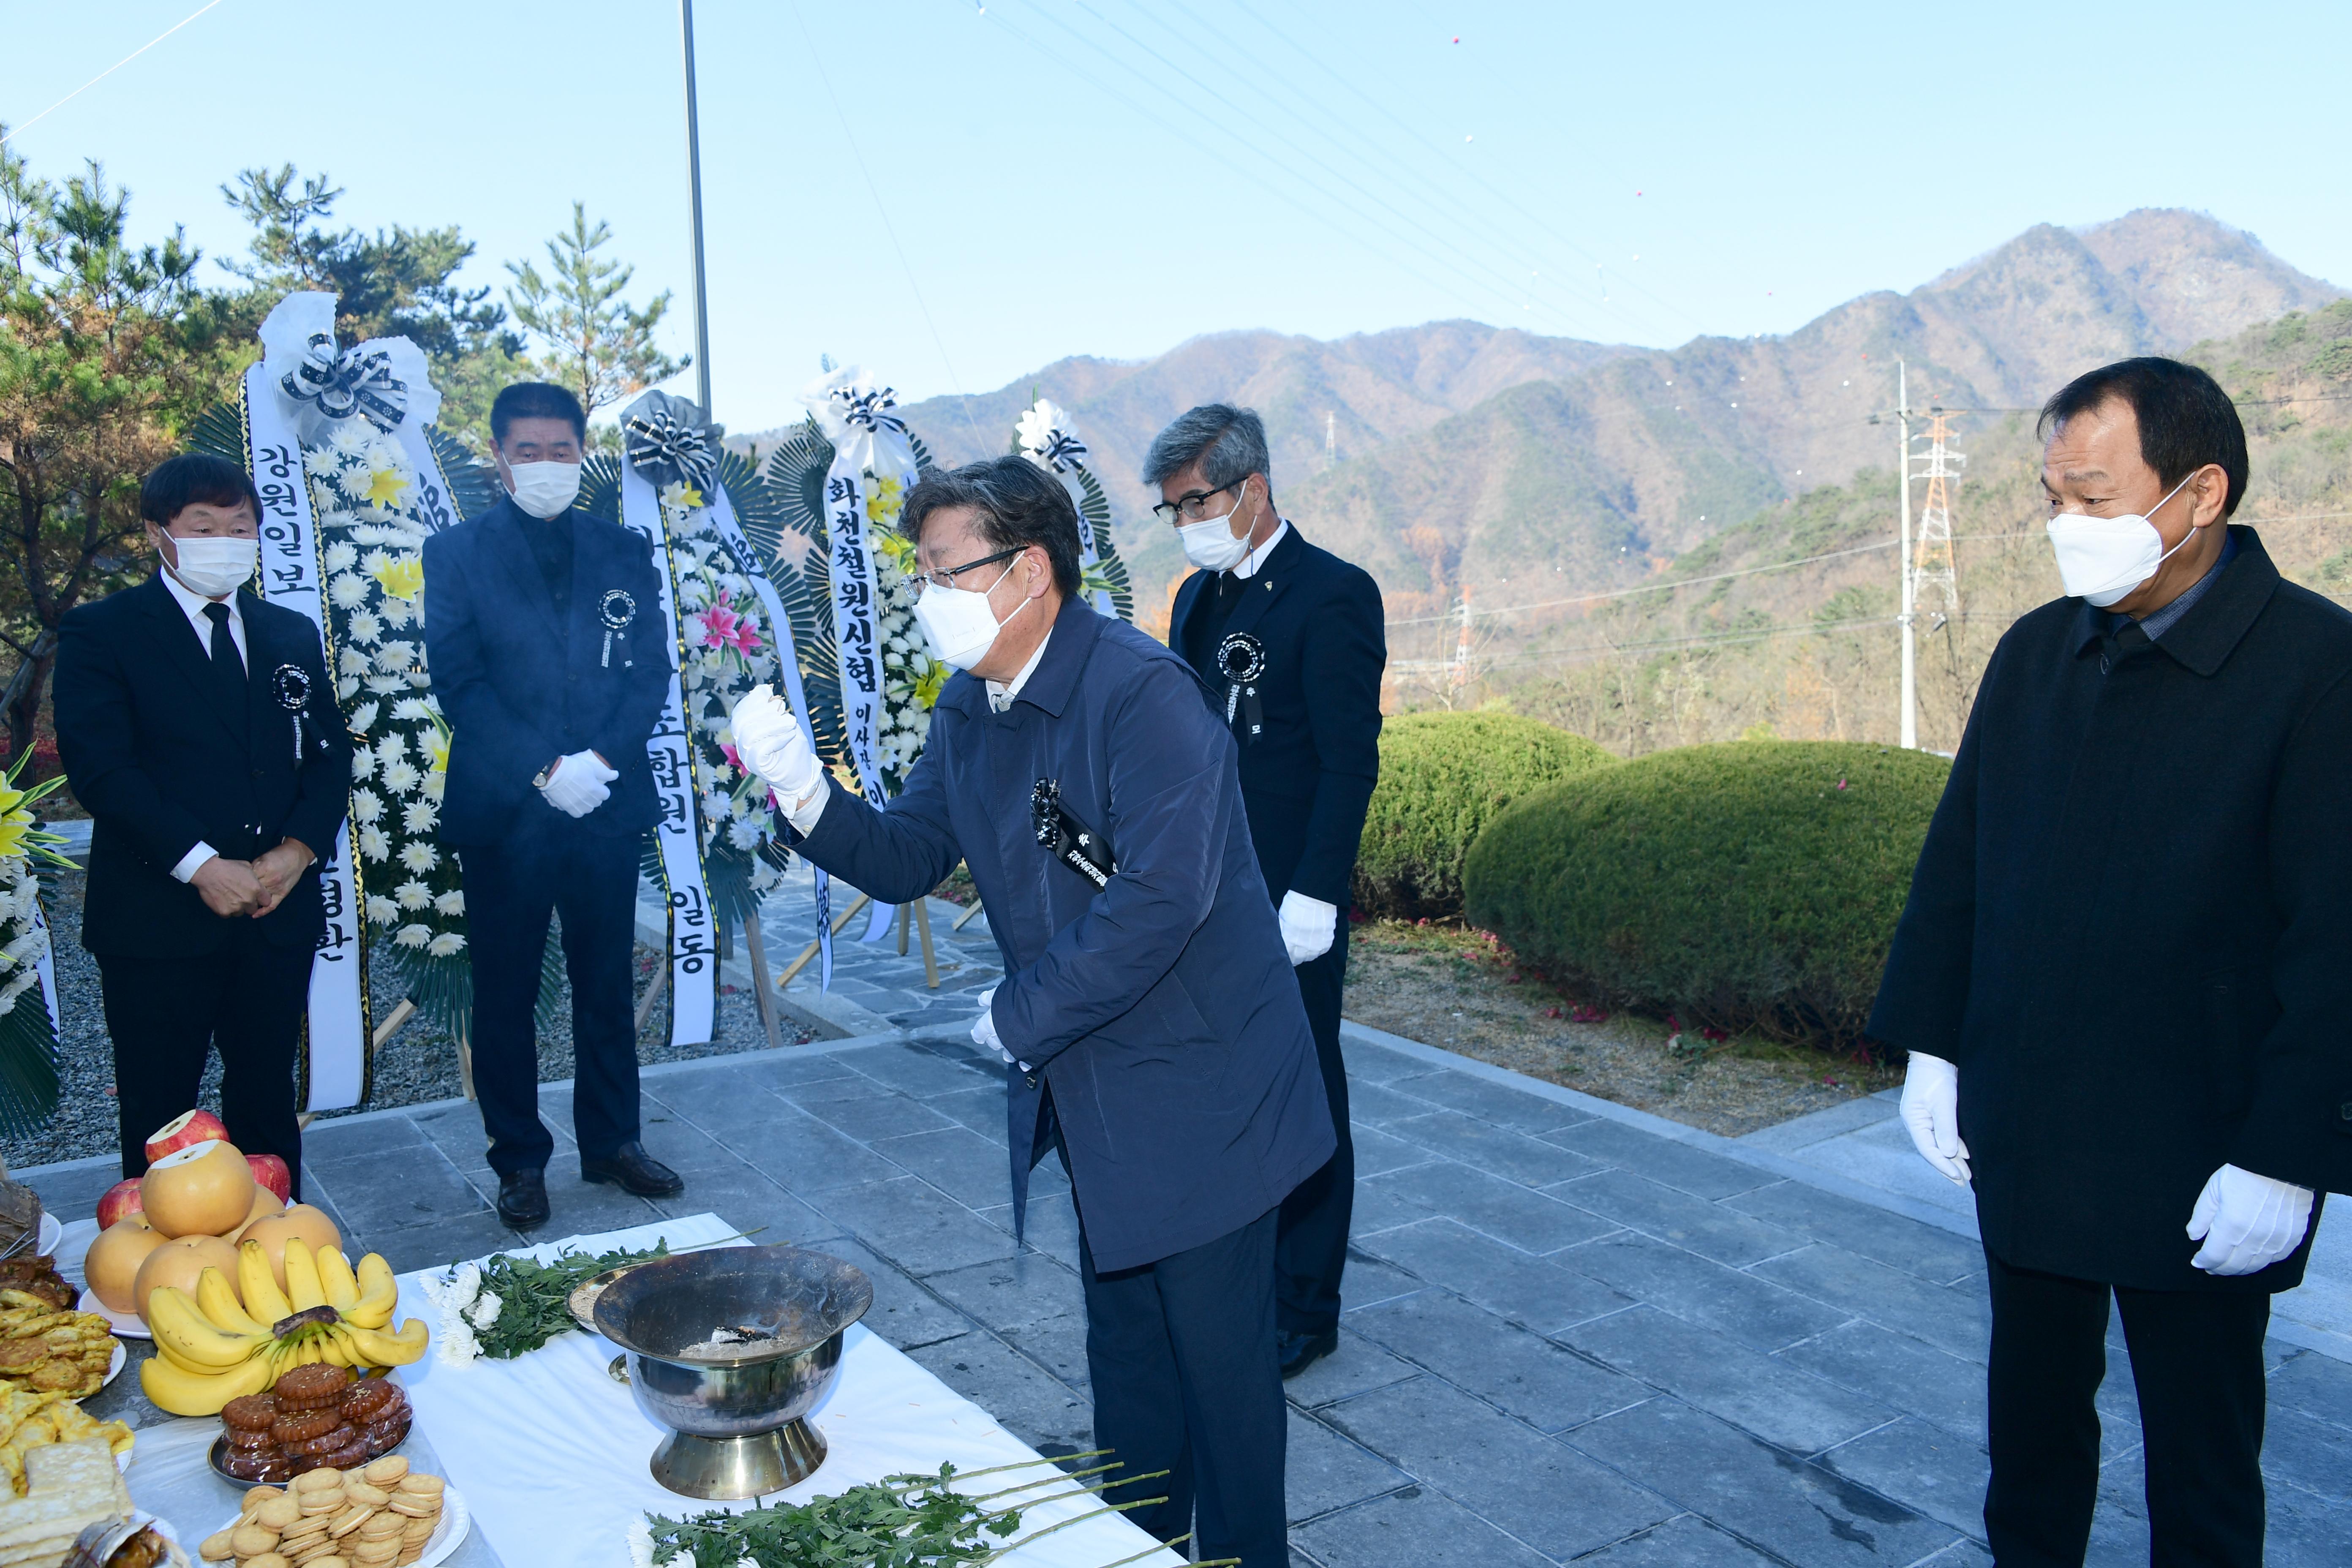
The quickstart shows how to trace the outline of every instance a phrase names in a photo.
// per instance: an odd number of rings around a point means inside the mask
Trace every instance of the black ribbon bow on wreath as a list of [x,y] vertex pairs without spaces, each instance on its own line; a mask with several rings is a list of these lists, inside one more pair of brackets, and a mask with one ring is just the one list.
[[835,388],[829,395],[838,405],[841,416],[851,427],[876,432],[887,431],[904,434],[907,428],[903,420],[888,411],[896,407],[894,388],[887,387],[861,392],[847,386]]
[[407,385],[393,374],[390,355],[383,350],[367,351],[356,345],[338,352],[332,335],[322,332],[310,335],[301,360],[280,379],[283,391],[299,404],[310,404],[328,420],[340,421],[357,413],[381,432],[389,433],[402,423],[407,409]]
[[1070,468],[1083,467],[1091,451],[1085,442],[1075,435],[1054,427],[1048,431],[1045,445],[1033,453],[1034,458],[1057,475]]
[[717,472],[717,458],[696,405],[663,394],[653,394],[637,406],[646,411],[630,413],[621,423],[627,462],[658,489],[682,481],[707,494],[712,487]]

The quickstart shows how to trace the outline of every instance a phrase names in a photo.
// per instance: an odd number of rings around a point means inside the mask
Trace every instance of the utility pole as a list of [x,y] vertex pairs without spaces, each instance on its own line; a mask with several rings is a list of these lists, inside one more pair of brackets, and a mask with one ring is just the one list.
[[1450,685],[1456,689],[1467,689],[1473,677],[1472,639],[1473,620],[1471,586],[1465,583],[1462,594],[1460,627],[1451,676]]
[[1898,399],[1895,412],[1898,429],[1898,473],[1900,491],[1900,537],[1898,553],[1900,579],[1900,746],[1905,749],[1917,749],[1916,669],[1916,576],[1913,554],[1910,490],[1911,467],[1909,416],[1907,402],[1907,370],[1904,360],[1898,359]]
[[698,150],[698,132],[692,0],[680,0],[691,232],[696,369],[698,405],[705,423],[713,418],[701,189]]

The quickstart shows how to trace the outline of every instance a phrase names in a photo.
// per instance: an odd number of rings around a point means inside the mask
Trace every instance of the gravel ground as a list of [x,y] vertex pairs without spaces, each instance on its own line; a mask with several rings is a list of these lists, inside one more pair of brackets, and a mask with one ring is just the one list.
[[1877,1065],[1743,1036],[1715,1043],[1694,1035],[1676,1037],[1663,1023],[1624,1015],[1576,1023],[1577,1004],[1462,927],[1381,921],[1353,927],[1343,1011],[1352,1020],[1734,1138],[1838,1102],[1900,1084],[1900,1073]]
[[[32,1137],[0,1141],[8,1169],[113,1152],[119,1147],[111,1051],[103,1019],[97,963],[79,944],[83,874],[58,873],[45,906],[51,924],[61,1020],[61,1093],[58,1111],[48,1125]],[[457,1097],[461,1091],[455,1043],[447,1034],[411,1022],[376,1052],[372,1099],[359,1110],[378,1110]],[[641,1063],[722,1055],[766,1047],[751,994],[728,986],[721,994],[713,1039],[705,1045],[674,1047],[667,1040],[667,1005],[657,1005],[637,1044]],[[566,1080],[574,1075],[568,984],[562,990],[554,1022],[540,1041],[540,1081]],[[371,960],[370,992],[378,1019],[389,1013],[402,994],[398,976],[381,948]],[[215,1056],[208,1063],[199,1103],[219,1110],[220,1065]],[[656,951],[640,946],[636,954],[639,995],[660,961]],[[802,1043],[813,1037],[787,1016],[780,1020],[783,1043]]]

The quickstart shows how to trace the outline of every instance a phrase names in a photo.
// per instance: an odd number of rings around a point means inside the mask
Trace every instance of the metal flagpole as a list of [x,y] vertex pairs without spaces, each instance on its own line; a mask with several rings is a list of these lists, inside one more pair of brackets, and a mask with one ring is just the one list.
[[706,423],[713,416],[710,374],[698,136],[692,0],[680,0],[691,229],[696,370],[698,405]]
[[1906,363],[1898,358],[1898,405],[1896,411],[1899,447],[1898,471],[1901,498],[1901,527],[1899,551],[1901,579],[1899,620],[1901,634],[1900,743],[1904,749],[1916,749],[1916,636],[1915,613],[1916,574],[1914,570],[1909,480],[1909,428]]

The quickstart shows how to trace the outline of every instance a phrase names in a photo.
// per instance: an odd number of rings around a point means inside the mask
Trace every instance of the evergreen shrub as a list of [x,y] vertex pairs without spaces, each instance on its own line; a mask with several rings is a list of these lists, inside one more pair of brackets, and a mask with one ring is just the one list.
[[1353,900],[1370,916],[1401,919],[1453,919],[1463,910],[1462,865],[1470,846],[1491,816],[1531,790],[1616,763],[1617,759],[1594,742],[1535,720],[1498,711],[1410,713],[1385,720],[1380,742],[1381,774],[1369,808],[1353,880]]
[[1843,1048],[1859,1043],[1926,831],[1948,774],[1949,763],[1930,753],[1843,742],[1743,742],[1666,751],[1526,796],[1486,826],[1465,860],[1466,914],[1559,983],[1612,1007],[1675,1014],[1685,1027],[1750,1028]]

